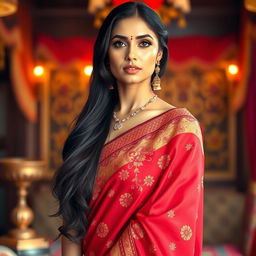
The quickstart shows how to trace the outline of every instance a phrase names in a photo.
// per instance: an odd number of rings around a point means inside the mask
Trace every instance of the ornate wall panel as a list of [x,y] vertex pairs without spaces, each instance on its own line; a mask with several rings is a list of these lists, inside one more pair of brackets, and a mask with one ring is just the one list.
[[208,178],[223,179],[233,179],[235,170],[234,167],[234,158],[233,154],[235,138],[234,135],[234,116],[229,108],[229,86],[233,86],[227,81],[225,70],[217,67],[208,69],[203,69],[195,65],[188,68],[179,70],[169,67],[162,81],[162,89],[160,93],[160,96],[170,103],[178,107],[186,107],[199,121],[203,130],[204,140],[205,157],[206,177]]
[[62,162],[61,158],[62,150],[65,140],[72,126],[72,124],[86,101],[87,93],[87,86],[88,82],[79,69],[73,68],[61,69],[63,68],[54,68],[49,71],[49,79],[47,84],[43,88],[42,96],[44,94],[44,99],[42,102],[42,111],[41,120],[43,128],[41,131],[41,153],[45,159],[47,159],[50,169],[54,170],[58,168]]

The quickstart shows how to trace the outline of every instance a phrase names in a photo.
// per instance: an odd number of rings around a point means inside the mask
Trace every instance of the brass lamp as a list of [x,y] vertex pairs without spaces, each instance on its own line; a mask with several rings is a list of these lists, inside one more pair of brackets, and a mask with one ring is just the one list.
[[256,12],[256,1],[254,0],[245,0],[244,3],[245,7],[248,11],[255,12]]
[[[46,169],[46,165],[44,161],[38,160],[30,160],[19,158],[6,158],[4,159],[0,159],[0,179],[8,181],[13,183],[16,185],[18,192],[18,199],[17,206],[12,210],[11,215],[11,219],[16,227],[10,230],[7,237],[0,237],[0,244],[7,246],[13,249],[18,252],[21,251],[30,251],[43,250],[47,251],[49,247],[49,241],[45,238],[41,238],[36,236],[36,232],[29,227],[33,219],[33,212],[31,208],[27,204],[27,190],[30,185],[34,182],[47,177]],[[34,255],[40,255],[39,253]]]
[[18,6],[17,0],[0,0],[0,17],[2,17],[10,15],[16,12],[17,10],[17,4]]

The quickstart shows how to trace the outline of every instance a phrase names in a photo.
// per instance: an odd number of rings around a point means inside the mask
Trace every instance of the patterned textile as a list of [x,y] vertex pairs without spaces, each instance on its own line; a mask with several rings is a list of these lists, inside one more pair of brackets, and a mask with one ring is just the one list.
[[[231,245],[220,245],[218,246],[207,246],[203,248],[202,256],[243,256],[235,246]],[[52,253],[49,255],[54,256],[61,256],[61,245],[59,241],[56,241],[51,244],[50,252]]]
[[204,198],[204,233],[203,231],[204,239],[204,244],[207,245],[234,244],[241,247],[243,224],[245,201],[245,195],[234,190],[230,188],[222,188],[216,187],[214,188],[209,188],[205,189]]
[[150,255],[201,256],[202,250],[202,218],[203,196],[203,178],[204,160],[201,133],[197,120],[185,109],[177,108],[165,112],[125,132],[106,144],[101,155],[100,164],[92,199],[90,206],[89,221],[89,227],[83,241],[83,247],[84,255],[115,255],[146,256]]
[[222,246],[216,246],[208,247],[204,247],[203,251],[202,256],[243,256],[235,246],[231,245],[224,245]]

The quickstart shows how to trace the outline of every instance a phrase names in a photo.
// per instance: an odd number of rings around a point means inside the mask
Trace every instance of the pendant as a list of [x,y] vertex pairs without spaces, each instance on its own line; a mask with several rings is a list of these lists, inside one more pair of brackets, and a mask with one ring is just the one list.
[[122,128],[124,126],[120,123],[118,122],[114,124],[113,128],[114,130],[118,130]]

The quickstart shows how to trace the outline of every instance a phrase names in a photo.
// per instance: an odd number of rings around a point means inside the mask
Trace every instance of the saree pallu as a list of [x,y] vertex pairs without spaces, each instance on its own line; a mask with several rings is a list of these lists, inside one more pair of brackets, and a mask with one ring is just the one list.
[[201,131],[197,120],[185,108],[175,108],[167,111],[142,123],[118,136],[104,146],[101,156],[92,199],[90,205],[89,222],[90,224],[82,243],[83,252],[85,256],[99,256],[103,255],[118,256],[140,256],[157,255],[165,256],[169,255],[182,256],[201,256],[202,244],[203,176],[204,160]]

